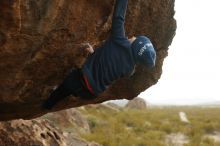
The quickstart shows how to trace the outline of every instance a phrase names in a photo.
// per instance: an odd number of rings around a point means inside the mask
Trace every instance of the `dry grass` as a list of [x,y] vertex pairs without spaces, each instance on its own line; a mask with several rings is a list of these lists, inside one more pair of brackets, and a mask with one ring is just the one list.
[[[220,146],[220,144],[212,139],[204,136],[208,134],[212,134],[217,131],[220,132],[220,108],[212,108],[190,107],[170,107],[162,108],[154,107],[147,110],[140,111],[138,110],[123,110],[119,112],[113,111],[109,109],[100,109],[86,108],[86,110],[80,111],[85,115],[86,115],[89,122],[92,133],[87,135],[81,135],[86,139],[91,141],[95,141],[105,146],[165,146],[165,143],[167,135],[175,133],[181,133],[187,137],[189,142],[189,143],[184,146]],[[179,112],[184,111],[188,117],[190,124],[184,123],[180,121],[179,116]]]

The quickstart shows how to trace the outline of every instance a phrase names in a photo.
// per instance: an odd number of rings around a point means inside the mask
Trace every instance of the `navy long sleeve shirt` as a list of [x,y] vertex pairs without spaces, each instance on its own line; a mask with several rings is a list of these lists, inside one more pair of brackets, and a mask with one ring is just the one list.
[[91,87],[95,94],[95,95],[99,95],[101,93],[106,90],[106,89],[111,83],[120,78],[126,76],[130,76],[132,73],[134,69],[135,62],[133,54],[131,47],[131,44],[125,35],[124,23],[128,1],[129,0],[117,0],[116,3],[113,16],[112,25],[112,29],[110,38],[104,43],[104,45],[99,48],[96,49],[95,53],[94,53],[90,56],[88,58],[83,66],[82,71],[84,75],[85,76],[86,76]]

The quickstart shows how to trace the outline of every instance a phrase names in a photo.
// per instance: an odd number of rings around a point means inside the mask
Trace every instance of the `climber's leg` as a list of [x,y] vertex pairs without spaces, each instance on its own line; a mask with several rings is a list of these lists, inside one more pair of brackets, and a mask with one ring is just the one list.
[[76,93],[76,95],[82,98],[82,99],[89,100],[96,98],[96,96],[94,94],[90,92],[86,85],[86,84],[83,79],[83,75],[81,73],[81,80],[82,78],[81,83],[81,87],[80,85],[81,89],[80,87]]
[[74,70],[73,69],[64,80],[62,84],[57,87],[59,88],[57,88],[51,93],[49,97],[43,105],[44,108],[48,109],[52,109],[52,108],[56,103],[65,98],[71,95],[76,96],[76,91],[81,89],[81,85],[80,70],[78,69]]

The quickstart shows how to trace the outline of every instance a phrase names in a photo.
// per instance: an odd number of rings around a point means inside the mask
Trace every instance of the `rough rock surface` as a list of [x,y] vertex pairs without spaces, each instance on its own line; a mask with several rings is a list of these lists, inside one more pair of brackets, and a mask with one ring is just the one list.
[[[111,21],[114,3],[115,0],[46,0],[31,1],[29,0],[19,0],[13,1],[2,0],[0,3],[0,99],[0,120],[7,120],[21,118],[28,119],[43,115],[49,111],[42,110],[41,106],[55,85],[59,84],[73,67],[80,67],[84,62],[87,55],[80,45],[83,43],[88,42],[95,47],[99,46],[108,36],[110,32]],[[131,99],[157,82],[161,75],[163,60],[167,55],[167,51],[175,34],[176,26],[176,22],[174,18],[174,0],[129,0],[129,5],[126,20],[126,30],[128,37],[141,34],[146,35],[150,38],[156,47],[157,55],[156,67],[152,70],[147,70],[141,66],[137,66],[135,74],[131,77],[118,80],[104,93],[94,100],[88,101],[81,100],[76,97],[69,98],[57,105],[54,111],[72,107],[75,107],[91,103],[98,103],[112,99]]]
[[132,100],[131,100],[127,103],[125,107],[131,109],[135,109],[142,110],[147,109],[147,104],[145,100],[141,98],[137,98],[139,97],[135,98]]
[[52,122],[52,123],[56,125],[64,131],[66,130],[64,129],[71,129],[71,132],[74,133],[90,133],[90,128],[87,119],[81,114],[79,110],[73,109],[69,109],[67,110],[63,110],[58,112],[46,114],[46,115],[41,118],[45,118]]
[[62,134],[62,132],[57,129],[50,124],[50,123],[45,120],[25,120],[14,120],[16,121],[5,122],[1,122],[0,125],[0,145],[3,146],[34,146],[32,145],[41,146],[67,146],[66,141],[65,143],[65,138]]
[[[100,146],[100,145],[94,142],[90,142],[86,141],[75,135],[71,133],[62,132],[61,130],[56,128],[55,125],[50,122],[46,120],[40,119],[36,119],[34,120],[17,120],[5,122],[0,122],[0,146]],[[57,127],[61,128],[61,125]]]

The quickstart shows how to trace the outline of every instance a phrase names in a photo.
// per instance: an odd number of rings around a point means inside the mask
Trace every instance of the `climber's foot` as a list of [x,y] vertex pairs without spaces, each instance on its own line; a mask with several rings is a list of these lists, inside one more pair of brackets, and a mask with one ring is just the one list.
[[57,89],[59,88],[53,88],[56,90],[53,90],[48,99],[43,103],[42,107],[45,109],[50,110],[60,101],[68,95],[66,95],[64,94],[64,90],[63,92],[60,91],[63,91],[59,89],[61,88]]
[[56,104],[49,99],[47,99],[43,104],[43,106],[42,104],[43,109],[51,110],[54,106]]

